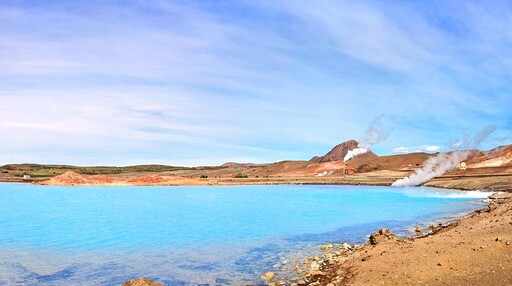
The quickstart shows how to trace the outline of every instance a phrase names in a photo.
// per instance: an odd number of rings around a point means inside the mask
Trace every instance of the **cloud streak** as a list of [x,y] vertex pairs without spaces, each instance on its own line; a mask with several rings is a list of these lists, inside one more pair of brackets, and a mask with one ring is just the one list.
[[[186,5],[164,1],[95,4],[87,1],[74,1],[65,5],[58,2],[40,4],[0,3],[0,134],[3,142],[0,149],[0,163],[28,161],[94,164],[112,164],[164,162],[213,162],[234,161],[238,158],[257,158],[260,162],[310,158],[343,141],[359,137],[367,121],[376,114],[395,112],[399,118],[394,126],[393,136],[373,149],[380,154],[389,154],[397,146],[422,146],[426,141],[436,147],[449,140],[453,132],[475,132],[475,124],[497,124],[502,135],[510,133],[510,116],[507,107],[512,105],[508,76],[512,63],[509,57],[512,37],[510,5],[505,2],[481,5],[440,3],[435,12],[425,8],[423,3],[380,4],[372,2],[325,1],[312,7],[307,1],[285,1],[278,3],[225,3],[221,6],[190,0]],[[101,163],[95,153],[107,154]]]

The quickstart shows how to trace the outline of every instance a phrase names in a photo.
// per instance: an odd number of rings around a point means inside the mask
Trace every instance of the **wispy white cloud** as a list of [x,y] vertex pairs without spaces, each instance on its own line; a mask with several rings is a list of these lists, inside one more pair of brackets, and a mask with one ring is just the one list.
[[422,152],[433,153],[441,151],[442,148],[440,146],[432,145],[421,145],[423,146],[415,147],[404,147],[404,146],[393,148],[393,152],[396,153],[402,153],[404,154],[409,153]]
[[385,155],[396,146],[421,146],[403,148],[436,152],[420,144],[427,141],[440,146],[456,133],[470,133],[492,122],[509,133],[511,116],[507,107],[512,105],[509,72],[512,63],[508,56],[512,45],[512,14],[506,1],[483,5],[472,3],[440,3],[434,11],[425,8],[423,3],[378,3],[342,1],[324,1],[313,6],[308,2],[292,1],[259,4],[244,2],[229,3],[220,6],[191,1],[185,5],[166,1],[130,2],[122,6],[112,3],[98,5],[77,1],[67,5],[57,3],[41,5],[0,4],[0,135],[3,139],[0,160],[21,161],[28,154],[38,161],[63,160],[70,164],[76,161],[93,164],[98,161],[97,152],[106,163],[145,162],[211,162],[233,161],[237,158],[259,158],[260,162],[287,159],[306,159],[325,152],[340,141],[361,137],[369,120],[379,113],[397,114],[396,126],[388,141],[373,150]]

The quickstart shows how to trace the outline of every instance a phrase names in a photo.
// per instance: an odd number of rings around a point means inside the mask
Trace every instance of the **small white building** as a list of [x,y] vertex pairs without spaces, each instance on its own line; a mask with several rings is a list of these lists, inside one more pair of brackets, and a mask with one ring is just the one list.
[[28,174],[24,174],[23,177],[24,180],[30,180],[31,178],[32,177]]
[[466,170],[467,169],[467,165],[466,162],[461,162],[459,168],[461,170]]

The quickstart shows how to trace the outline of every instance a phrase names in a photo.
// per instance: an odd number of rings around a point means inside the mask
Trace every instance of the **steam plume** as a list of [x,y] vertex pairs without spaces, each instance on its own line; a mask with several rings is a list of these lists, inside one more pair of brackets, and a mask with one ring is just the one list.
[[478,148],[483,141],[491,134],[496,130],[496,127],[491,125],[490,125],[488,126],[487,126],[476,135],[474,141],[473,148]]
[[405,186],[416,186],[421,184],[445,173],[453,169],[469,156],[470,151],[455,151],[450,154],[445,153],[441,153],[433,157],[430,157],[424,164],[423,168],[416,170],[412,175],[398,180],[393,183],[392,186],[402,187]]
[[[369,150],[370,149],[358,147],[351,150],[349,150],[344,158],[344,162],[349,160],[352,158],[368,152]],[[361,146],[361,144],[358,144],[358,146]]]
[[473,140],[470,136],[465,136],[465,137],[462,143],[458,141],[454,142],[451,146],[458,149],[452,152],[446,153],[441,153],[428,159],[424,164],[423,168],[417,170],[409,176],[398,180],[393,183],[392,186],[402,187],[403,186],[415,186],[419,185],[456,168],[461,162],[467,159],[471,152],[467,150],[459,150],[462,148],[478,148],[483,141],[495,130],[495,126],[487,126],[474,136]]
[[389,137],[389,133],[385,127],[382,121],[384,117],[384,114],[381,114],[373,119],[370,123],[367,130],[365,135],[361,138],[358,144],[358,147],[353,149],[354,150],[349,150],[344,158],[344,162],[349,160],[352,158],[368,152],[372,146],[381,142],[385,140]]

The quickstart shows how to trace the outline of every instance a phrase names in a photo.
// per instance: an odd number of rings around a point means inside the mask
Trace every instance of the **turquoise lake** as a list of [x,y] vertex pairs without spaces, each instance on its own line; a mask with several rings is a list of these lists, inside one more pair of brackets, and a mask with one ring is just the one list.
[[368,234],[382,227],[389,227],[394,233],[405,234],[418,224],[425,226],[436,221],[453,218],[483,206],[482,200],[490,193],[453,191],[430,188],[396,188],[392,187],[291,185],[204,187],[55,187],[18,184],[0,184],[0,285],[121,285],[123,281],[137,277],[146,276],[169,285],[241,285],[262,283],[259,277],[262,273],[273,270],[273,266],[280,261],[314,252],[319,245],[331,242],[363,243],[367,238]]

